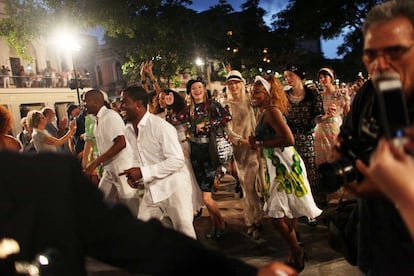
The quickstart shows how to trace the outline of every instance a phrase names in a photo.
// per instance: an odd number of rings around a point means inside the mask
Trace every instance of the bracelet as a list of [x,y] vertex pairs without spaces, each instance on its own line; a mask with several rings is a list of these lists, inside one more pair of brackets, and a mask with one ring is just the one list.
[[144,85],[148,84],[147,83],[146,80],[141,80],[141,84]]
[[263,145],[264,141],[262,140],[257,140],[256,142],[255,140],[255,145]]
[[158,80],[154,79],[150,81],[154,84],[158,82],[156,81]]

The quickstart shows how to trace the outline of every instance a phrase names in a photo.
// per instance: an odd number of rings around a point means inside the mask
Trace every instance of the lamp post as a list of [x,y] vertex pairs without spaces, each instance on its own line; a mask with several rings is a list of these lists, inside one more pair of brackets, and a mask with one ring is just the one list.
[[[78,101],[79,106],[81,103],[79,89],[79,85],[77,75],[76,69],[76,65],[74,55],[72,50],[72,58],[73,68],[74,78],[74,82],[76,89],[76,90]],[[70,88],[72,89],[72,85]]]

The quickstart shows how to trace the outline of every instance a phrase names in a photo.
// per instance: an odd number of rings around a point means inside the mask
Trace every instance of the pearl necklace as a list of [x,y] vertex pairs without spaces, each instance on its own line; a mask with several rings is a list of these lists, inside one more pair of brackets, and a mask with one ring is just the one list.
[[289,92],[288,97],[291,102],[296,104],[300,102],[304,99],[305,95],[305,94],[297,96],[296,96],[291,93],[290,94]]

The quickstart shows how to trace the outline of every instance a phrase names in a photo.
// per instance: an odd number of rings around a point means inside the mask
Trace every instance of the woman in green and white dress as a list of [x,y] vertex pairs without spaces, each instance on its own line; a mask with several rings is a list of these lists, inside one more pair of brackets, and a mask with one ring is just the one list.
[[286,262],[298,271],[304,270],[304,247],[298,242],[296,230],[296,218],[304,216],[309,217],[316,217],[320,215],[322,211],[317,207],[314,201],[303,161],[297,152],[294,147],[294,137],[289,127],[286,122],[285,115],[288,111],[289,103],[286,95],[280,82],[275,76],[270,75],[265,77],[257,76],[253,85],[251,93],[251,101],[254,106],[258,108],[261,114],[258,119],[254,137],[249,137],[249,142],[252,148],[262,150],[267,162],[268,184],[268,197],[266,200],[264,208],[265,214],[272,217],[275,226],[289,246],[289,255]]

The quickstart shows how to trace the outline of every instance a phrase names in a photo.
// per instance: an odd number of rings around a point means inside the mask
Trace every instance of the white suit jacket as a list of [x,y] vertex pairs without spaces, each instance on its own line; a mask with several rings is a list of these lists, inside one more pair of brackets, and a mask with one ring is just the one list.
[[149,189],[154,204],[166,199],[174,192],[179,185],[191,185],[189,172],[186,166],[183,151],[179,142],[176,129],[170,124],[164,120],[154,115],[147,112],[138,124],[138,136],[135,135],[134,129],[131,123],[126,124],[126,136],[133,150],[134,156],[133,163],[133,167],[140,167],[142,174],[145,187]]

